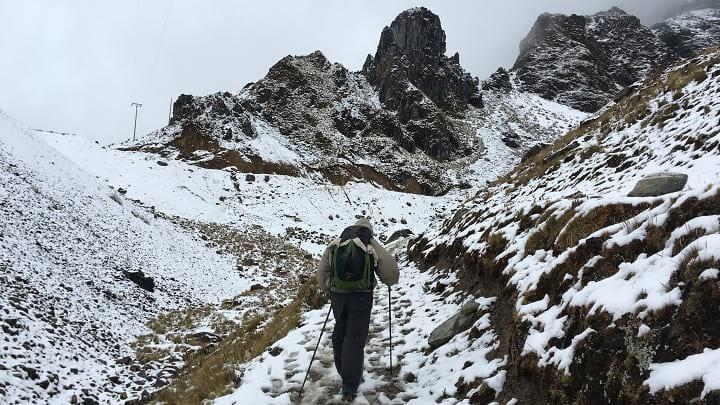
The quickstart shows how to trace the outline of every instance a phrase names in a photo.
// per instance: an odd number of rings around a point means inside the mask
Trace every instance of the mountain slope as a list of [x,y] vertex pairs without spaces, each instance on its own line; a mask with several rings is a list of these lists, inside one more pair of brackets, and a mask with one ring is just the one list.
[[[410,243],[409,256],[415,263],[401,259],[402,283],[392,289],[392,305],[384,288],[377,289],[365,366],[366,378],[356,403],[416,404],[437,403],[674,403],[679,398],[711,404],[717,399],[718,381],[714,373],[720,340],[718,283],[720,215],[720,136],[717,111],[720,104],[720,52],[714,52],[668,71],[577,128],[462,205],[452,217]],[[217,404],[240,404],[250,400],[261,403],[286,404],[299,402],[298,394],[328,307],[305,313],[301,325],[256,359],[237,366],[240,379],[234,393],[217,399]],[[340,382],[333,368],[327,335],[333,326],[330,320],[306,385],[303,402],[342,403],[336,395]],[[656,197],[626,197],[635,181],[648,173],[668,169],[681,170],[691,179],[683,191]],[[428,340],[436,326],[468,306],[476,308],[469,324],[444,344],[431,346]],[[389,319],[393,321],[393,377],[389,376]],[[389,246],[392,251],[403,252],[406,239]]]
[[[696,399],[701,403],[714,403],[718,397],[718,380],[714,376],[715,355],[720,348],[718,279],[720,215],[720,132],[717,113],[720,109],[720,52],[713,51],[675,68],[650,81],[539,154],[526,161],[492,187],[464,205],[437,230],[423,235],[410,247],[411,257],[442,279],[458,277],[447,289],[496,299],[490,311],[490,324],[497,337],[486,361],[503,360],[504,383],[500,392],[482,378],[469,385],[485,392],[489,387],[501,402],[515,398],[528,403],[562,403],[593,400],[602,403],[674,403],[676,398]],[[655,197],[625,197],[635,182],[644,175],[663,170],[678,171],[690,176],[684,191]],[[679,367],[695,367],[692,375],[676,372]],[[465,354],[462,348],[455,355],[459,365]]]
[[[162,311],[217,302],[248,289],[253,281],[236,274],[234,259],[206,246],[199,236],[134,205],[120,194],[102,185],[44,143],[40,136],[3,115],[0,119],[0,223],[0,266],[1,344],[4,348],[0,356],[0,397],[7,403],[51,402],[68,403],[72,396],[105,402],[119,398],[120,393],[133,397],[152,383],[116,360],[134,355],[128,340],[149,331],[144,323]],[[155,375],[159,370],[145,369],[145,373]]]
[[[171,124],[136,143],[121,145],[125,150],[152,152],[208,168],[220,169],[233,166],[241,171],[309,177],[339,185],[354,181],[366,181],[390,190],[438,196],[457,188],[495,178],[503,168],[473,175],[464,168],[485,157],[502,156],[514,159],[535,144],[560,135],[564,129],[578,123],[579,112],[550,103],[535,102],[532,97],[510,97],[488,93],[484,104],[505,104],[507,109],[542,108],[536,114],[552,117],[539,125],[521,114],[511,114],[513,120],[505,126],[525,129],[523,142],[508,146],[502,143],[489,149],[485,138],[502,138],[510,132],[489,133],[497,125],[483,111],[483,103],[478,84],[459,64],[459,56],[446,57],[445,35],[438,16],[423,7],[405,11],[383,30],[375,56],[369,56],[362,72],[351,72],[339,64],[330,62],[318,51],[306,56],[287,56],[273,66],[265,77],[237,92],[224,92],[201,97],[181,95],[174,105]],[[536,140],[532,135],[535,127],[541,127]]]
[[652,31],[641,24],[639,19],[618,8],[613,9],[588,16],[553,14],[546,13],[539,17],[530,32],[520,45],[520,54],[512,69],[517,75],[522,90],[539,94],[544,97],[586,112],[597,111],[625,87],[643,79],[654,70],[666,66],[672,58],[667,46],[654,35]]
[[720,43],[720,4],[718,8],[707,8],[689,11],[683,13],[669,19],[652,27],[653,32],[670,47],[675,54],[681,57],[688,57],[707,48]]

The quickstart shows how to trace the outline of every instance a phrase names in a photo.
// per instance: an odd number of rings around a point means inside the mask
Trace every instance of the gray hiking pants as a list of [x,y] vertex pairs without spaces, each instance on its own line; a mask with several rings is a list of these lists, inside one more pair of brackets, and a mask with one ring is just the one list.
[[332,337],[335,365],[343,381],[343,385],[348,385],[354,389],[358,387],[362,376],[364,356],[364,348],[367,341],[373,298],[372,292],[363,292],[343,293],[331,292],[331,305],[334,317],[336,321]]

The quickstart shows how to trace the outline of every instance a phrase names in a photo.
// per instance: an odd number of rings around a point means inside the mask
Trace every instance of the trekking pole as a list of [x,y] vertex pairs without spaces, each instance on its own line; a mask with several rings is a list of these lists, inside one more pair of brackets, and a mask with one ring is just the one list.
[[310,365],[309,365],[300,390],[298,399],[299,398],[300,399],[302,395],[305,383],[306,383],[309,373],[311,367],[313,362],[321,340],[325,327],[329,319],[330,314],[332,310],[332,306],[331,305],[328,311],[327,315],[320,333],[320,336],[317,343],[311,359]]
[[392,321],[391,298],[391,288],[392,287],[388,286],[388,297],[389,319],[389,334],[390,362],[390,374],[391,378],[393,376],[392,355]]

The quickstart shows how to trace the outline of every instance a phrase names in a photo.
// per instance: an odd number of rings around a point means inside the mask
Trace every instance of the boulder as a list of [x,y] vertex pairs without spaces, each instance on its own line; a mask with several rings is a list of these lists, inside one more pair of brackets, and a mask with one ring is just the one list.
[[414,235],[413,234],[412,230],[405,228],[406,229],[401,229],[394,232],[390,235],[386,242],[386,243],[390,243],[400,239],[402,238],[406,238],[412,235]]
[[539,143],[530,147],[523,155],[520,162],[524,162],[530,159],[535,156],[539,153],[544,149],[549,146],[548,144],[544,143]]
[[450,341],[457,334],[470,328],[477,319],[479,319],[479,304],[473,301],[464,304],[459,312],[448,319],[441,324],[432,331],[428,339],[428,344],[434,349],[439,347]]
[[629,193],[628,197],[642,197],[657,196],[680,191],[684,188],[687,182],[688,178],[687,174],[667,172],[662,172],[649,175],[638,181],[633,190]]
[[155,287],[155,283],[153,278],[145,276],[142,271],[133,272],[129,271],[123,271],[123,275],[129,280],[133,282],[141,288],[149,292],[153,292]]
[[507,146],[511,148],[517,149],[521,147],[520,141],[520,137],[516,134],[511,132],[507,133],[505,133],[501,139],[503,143]]
[[190,336],[200,342],[205,343],[217,343],[221,341],[222,337],[214,333],[209,332],[205,331],[201,331],[193,334]]

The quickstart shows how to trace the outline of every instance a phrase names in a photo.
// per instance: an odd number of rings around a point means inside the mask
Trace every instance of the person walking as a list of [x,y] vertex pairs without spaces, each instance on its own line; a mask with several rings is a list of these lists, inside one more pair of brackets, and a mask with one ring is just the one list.
[[332,241],[323,253],[317,272],[318,285],[322,288],[330,291],[332,311],[336,321],[332,336],[335,366],[342,379],[342,395],[348,399],[354,398],[362,378],[365,345],[367,341],[373,300],[373,290],[377,284],[376,277],[389,286],[396,284],[399,279],[399,272],[396,260],[373,236],[373,227],[367,219],[361,217],[355,224],[344,229],[339,238]]

